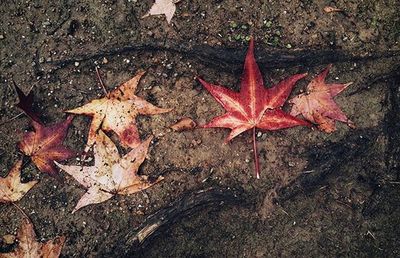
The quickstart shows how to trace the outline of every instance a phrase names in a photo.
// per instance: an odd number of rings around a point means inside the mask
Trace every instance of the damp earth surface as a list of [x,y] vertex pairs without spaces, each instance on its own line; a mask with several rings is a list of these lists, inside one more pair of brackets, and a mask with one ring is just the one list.
[[[117,196],[104,203],[88,206],[71,215],[72,210],[85,191],[73,178],[61,171],[61,182],[42,173],[25,157],[22,173],[23,180],[41,180],[17,205],[32,219],[39,240],[44,241],[63,234],[67,239],[61,257],[106,257],[112,254],[121,257],[208,257],[331,256],[400,256],[400,220],[400,85],[399,66],[400,6],[399,1],[285,1],[181,0],[170,25],[162,15],[142,18],[154,1],[8,1],[1,6],[0,47],[0,175],[5,176],[16,160],[22,157],[16,145],[26,130],[31,130],[30,120],[15,107],[17,100],[12,81],[27,93],[31,89],[35,95],[35,110],[40,111],[46,123],[50,124],[66,119],[63,111],[80,106],[104,95],[94,68],[98,67],[106,88],[110,90],[134,76],[139,69],[147,71],[137,88],[137,95],[160,107],[173,108],[172,112],[154,116],[138,116],[137,121],[141,138],[155,135],[147,157],[139,172],[150,177],[165,176],[164,180],[148,190],[129,196]],[[338,123],[336,132],[328,134],[312,129],[299,127],[275,132],[257,132],[257,142],[260,154],[261,179],[255,180],[251,136],[250,132],[243,133],[228,144],[223,145],[228,129],[199,129],[181,132],[172,131],[169,126],[184,117],[190,117],[201,125],[225,111],[195,78],[199,76],[207,81],[238,90],[244,56],[251,35],[256,43],[255,53],[267,87],[293,74],[307,72],[308,76],[297,84],[292,94],[300,93],[311,79],[329,64],[333,63],[327,82],[354,83],[335,99],[356,126],[355,130]],[[223,200],[189,210],[170,222],[140,248],[130,245],[126,238],[147,222],[155,212],[170,206],[182,196],[211,188],[234,193],[235,202]],[[64,144],[79,152],[85,147],[90,118],[76,115]],[[14,205],[0,203],[0,235],[15,234],[24,217]],[[1,243],[0,253],[16,247]],[[324,12],[326,6],[340,8],[338,12]],[[83,164],[77,159],[70,159],[64,164]],[[110,134],[114,142],[118,143],[117,136]],[[121,154],[128,151],[120,147]]]

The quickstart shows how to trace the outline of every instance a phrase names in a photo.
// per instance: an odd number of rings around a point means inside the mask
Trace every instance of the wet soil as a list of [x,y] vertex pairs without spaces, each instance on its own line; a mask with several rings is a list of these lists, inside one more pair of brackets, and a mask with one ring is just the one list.
[[[137,94],[156,105],[175,109],[164,115],[138,117],[137,121],[142,139],[151,134],[155,136],[148,158],[141,167],[141,173],[151,176],[164,175],[165,181],[133,196],[118,196],[104,203],[88,206],[71,215],[72,209],[85,191],[73,178],[61,172],[62,183],[42,173],[25,158],[23,180],[41,179],[39,183],[17,204],[31,219],[41,242],[63,234],[67,239],[61,257],[108,257],[112,255],[134,257],[180,257],[359,256],[399,256],[400,190],[399,179],[400,105],[399,44],[400,26],[398,1],[235,1],[229,0],[181,1],[170,26],[162,16],[142,18],[154,1],[1,1],[0,58],[0,175],[5,176],[15,161],[23,156],[16,146],[24,131],[30,129],[30,120],[15,107],[17,100],[12,80],[27,93],[31,89],[35,94],[35,109],[40,110],[46,123],[54,123],[67,117],[62,111],[80,106],[104,94],[96,78],[95,67],[99,67],[106,86],[109,90],[132,77],[139,69],[148,71],[138,87]],[[337,124],[338,130],[330,135],[304,127],[274,132],[259,132],[257,142],[260,152],[261,180],[254,178],[251,133],[243,133],[226,146],[222,144],[229,131],[222,129],[200,129],[178,133],[168,127],[182,117],[190,117],[201,124],[224,111],[195,78],[199,75],[206,80],[238,90],[242,63],[250,35],[256,39],[256,53],[266,85],[271,85],[290,75],[308,71],[309,76],[297,84],[293,94],[300,92],[311,78],[325,68],[328,63],[334,63],[327,82],[354,82],[351,86],[335,99],[358,128],[352,130],[344,124]],[[136,232],[157,211],[179,204],[176,200],[211,187],[228,192],[234,190],[237,201],[229,201],[205,202],[199,208],[175,212],[178,219],[169,222],[141,248],[134,247],[126,238]],[[77,116],[69,131],[65,144],[79,152],[84,149],[90,118]],[[23,216],[12,204],[0,204],[0,236],[15,233]],[[327,6],[341,8],[340,12],[326,13],[323,9]],[[79,160],[71,159],[65,164],[79,164]],[[1,253],[13,248],[2,246]]]

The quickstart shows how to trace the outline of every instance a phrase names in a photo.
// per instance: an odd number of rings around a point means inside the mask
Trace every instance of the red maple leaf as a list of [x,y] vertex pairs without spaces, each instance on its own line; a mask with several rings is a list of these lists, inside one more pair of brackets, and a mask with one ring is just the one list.
[[262,76],[254,57],[254,44],[253,39],[251,39],[249,48],[245,59],[244,70],[241,80],[241,87],[240,92],[235,92],[224,87],[208,83],[199,78],[199,80],[203,85],[224,108],[228,112],[223,115],[216,117],[209,123],[201,127],[208,128],[214,127],[229,128],[232,130],[227,138],[225,142],[229,141],[238,135],[250,129],[253,129],[253,146],[254,152],[256,177],[259,178],[259,165],[255,135],[256,128],[270,131],[283,129],[298,126],[306,126],[311,125],[307,122],[297,118],[286,113],[281,109],[292,90],[296,82],[308,74],[297,74],[282,81],[270,88],[265,88],[263,82]]
[[307,120],[318,125],[319,130],[330,133],[336,130],[335,125],[335,120],[347,123],[349,127],[354,128],[354,123],[350,120],[347,117],[333,99],[337,95],[353,83],[339,84],[340,83],[331,84],[326,84],[325,79],[332,65],[329,65],[326,69],[313,79],[307,86],[307,91],[289,100],[289,103],[293,104],[293,106],[290,114],[294,116],[302,115]]
[[72,121],[73,116],[69,116],[65,121],[60,122],[48,127],[40,124],[33,120],[32,123],[34,131],[25,133],[22,140],[18,145],[20,149],[25,155],[30,156],[31,159],[41,172],[47,173],[55,177],[58,173],[54,161],[62,161],[67,159],[73,157],[75,153],[66,147],[62,145],[67,133],[68,128]]

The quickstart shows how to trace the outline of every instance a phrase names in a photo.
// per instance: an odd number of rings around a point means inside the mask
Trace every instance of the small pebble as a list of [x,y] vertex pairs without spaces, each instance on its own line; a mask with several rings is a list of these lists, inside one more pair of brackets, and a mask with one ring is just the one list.
[[1,34],[0,37],[0,39],[4,39],[5,37],[5,36]]
[[74,63],[75,67],[77,67],[81,64],[78,62],[76,62]]
[[108,62],[108,60],[105,56],[102,61],[103,64],[107,64]]

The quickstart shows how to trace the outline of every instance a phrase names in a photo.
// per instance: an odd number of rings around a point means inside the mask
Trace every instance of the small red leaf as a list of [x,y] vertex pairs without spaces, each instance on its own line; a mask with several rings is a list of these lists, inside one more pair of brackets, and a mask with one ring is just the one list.
[[23,91],[14,83],[15,88],[18,96],[19,102],[15,105],[23,111],[34,121],[40,124],[42,124],[41,120],[39,119],[39,115],[33,111],[33,100],[34,96],[32,91],[30,91],[28,95],[25,95]]
[[62,145],[67,133],[68,128],[72,122],[73,116],[68,116],[68,118],[64,121],[48,127],[46,127],[34,121],[32,123],[34,131],[25,133],[22,140],[18,145],[20,149],[25,155],[30,156],[33,162],[38,168],[42,172],[50,174],[52,176],[56,176],[58,173],[54,161],[62,161],[75,156],[74,152]]
[[296,116],[301,114],[304,118],[313,123],[318,125],[318,128],[322,131],[330,133],[336,130],[335,124],[335,120],[347,123],[349,127],[353,128],[355,127],[352,121],[348,119],[346,115],[341,110],[339,106],[334,102],[333,98],[353,83],[339,84],[326,84],[325,79],[332,65],[329,65],[326,69],[317,76],[308,84],[306,93],[301,94],[291,99],[289,102],[293,104],[291,115]]

